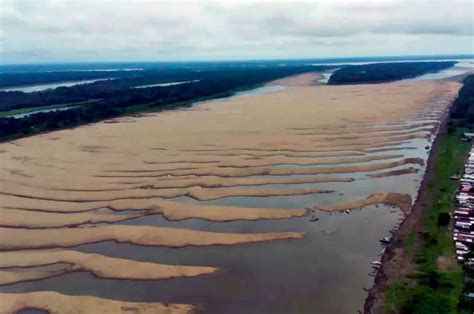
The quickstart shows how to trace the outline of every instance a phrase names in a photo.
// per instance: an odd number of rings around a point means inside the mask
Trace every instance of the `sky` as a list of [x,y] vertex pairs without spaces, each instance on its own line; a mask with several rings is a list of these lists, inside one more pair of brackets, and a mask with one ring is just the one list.
[[356,0],[282,1],[183,1],[137,0],[0,0],[0,64],[21,63],[100,61],[174,61],[209,60],[287,59],[409,55],[474,54],[474,0]]

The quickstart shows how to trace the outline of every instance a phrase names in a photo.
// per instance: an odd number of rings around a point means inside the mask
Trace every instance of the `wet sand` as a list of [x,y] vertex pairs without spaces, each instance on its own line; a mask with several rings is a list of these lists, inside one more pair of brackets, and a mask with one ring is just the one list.
[[68,296],[53,292],[34,292],[23,294],[0,294],[0,298],[2,301],[2,312],[9,313],[15,313],[22,309],[41,309],[53,314],[66,313],[82,313],[86,314],[91,313],[123,313],[128,312],[148,314],[162,313],[175,314],[193,313],[196,308],[188,305],[149,303],[145,304],[125,302],[110,300],[105,300],[98,298],[86,296]]
[[[148,280],[160,280],[178,277],[190,277],[217,272],[218,268],[208,267],[167,265],[155,263],[146,263],[124,259],[112,258],[96,254],[87,254],[70,250],[60,250],[48,249],[46,250],[29,250],[5,252],[0,252],[0,284],[10,284],[25,281],[36,280],[55,276],[66,273],[78,271],[84,271],[92,273],[96,278],[123,279]],[[44,266],[50,267],[44,270]]]
[[412,200],[409,194],[393,193],[375,193],[362,200],[355,200],[350,202],[336,203],[323,206],[317,207],[318,210],[332,212],[337,211],[341,211],[352,210],[369,206],[370,205],[376,205],[381,204],[393,206],[400,208],[405,214],[409,214],[412,204]]
[[[272,93],[200,104],[190,108],[124,118],[36,136],[0,144],[0,222],[0,282],[6,309],[31,306],[50,310],[48,303],[27,292],[43,291],[44,300],[49,300],[56,311],[73,307],[84,294],[108,300],[85,299],[83,308],[99,310],[102,305],[121,306],[121,302],[147,302],[143,305],[122,305],[143,309],[166,310],[155,303],[197,304],[205,313],[313,313],[350,313],[362,307],[366,293],[360,288],[371,283],[369,262],[379,253],[378,239],[396,226],[401,213],[409,213],[424,171],[427,152],[424,148],[435,136],[439,119],[459,89],[459,83],[439,81],[348,86],[309,85],[318,77],[310,74],[276,82],[286,88]],[[336,303],[329,300],[339,297],[342,290],[347,301]],[[170,311],[193,310],[191,306],[181,305]],[[386,205],[402,210],[394,213]],[[350,216],[344,210],[354,210]]]
[[0,228],[0,233],[2,236],[0,240],[0,250],[16,250],[36,248],[71,247],[82,244],[106,241],[114,241],[120,243],[130,243],[138,245],[153,246],[163,246],[171,248],[175,248],[191,246],[227,245],[243,243],[251,243],[263,241],[270,241],[282,239],[299,239],[303,237],[305,233],[291,232],[254,234],[220,233],[208,232],[174,228],[156,228],[144,226],[127,226],[116,225],[112,226],[101,226],[92,228],[62,229],[49,229],[33,230]]

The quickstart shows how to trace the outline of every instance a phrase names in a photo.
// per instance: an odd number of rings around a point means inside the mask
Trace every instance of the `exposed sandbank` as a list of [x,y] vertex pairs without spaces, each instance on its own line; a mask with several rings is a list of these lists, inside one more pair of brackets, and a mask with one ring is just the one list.
[[86,224],[107,223],[117,222],[142,216],[142,214],[126,214],[122,215],[104,214],[91,212],[83,213],[67,213],[62,214],[13,209],[9,209],[0,207],[0,226],[5,227],[16,227],[41,228],[64,227],[74,226]]
[[[158,280],[169,279],[179,277],[192,277],[216,272],[218,269],[213,267],[168,265],[109,257],[97,254],[90,254],[78,252],[70,250],[62,250],[48,249],[46,250],[31,250],[8,252],[0,252],[0,285],[47,278],[70,272],[79,271],[84,271],[89,272],[98,278],[113,279],[144,280]],[[22,271],[14,271],[13,267],[22,267]],[[47,269],[39,268],[45,265],[54,266]]]
[[388,192],[390,193],[374,193],[364,199],[358,200],[339,203],[320,205],[316,207],[318,210],[325,211],[338,211],[353,210],[359,208],[365,207],[370,205],[381,204],[393,206],[400,208],[405,215],[406,215],[410,212],[412,204],[412,200],[410,195],[406,194]]
[[13,250],[47,248],[64,247],[71,247],[83,244],[107,241],[114,241],[120,243],[128,243],[147,246],[161,246],[175,248],[190,246],[229,245],[235,244],[279,240],[300,239],[305,235],[299,232],[263,233],[248,234],[228,233],[208,232],[174,228],[139,226],[114,225],[107,226],[80,228],[48,229],[30,229],[0,228],[0,251]]
[[263,197],[276,196],[302,195],[320,193],[329,193],[334,191],[330,190],[309,188],[291,189],[250,188],[235,188],[231,189],[227,188],[203,188],[198,186],[186,188],[141,189],[122,191],[89,191],[87,194],[82,192],[69,192],[61,194],[60,191],[32,189],[27,187],[19,186],[15,187],[11,185],[8,188],[0,192],[0,194],[15,196],[37,200],[67,201],[74,202],[113,201],[113,200],[140,199],[147,199],[155,197],[166,198],[174,198],[182,196],[186,196],[198,200],[212,200],[235,196]]
[[87,296],[69,296],[51,291],[44,291],[40,292],[18,293],[0,293],[0,313],[17,313],[23,309],[39,309],[54,314],[74,313],[77,314],[103,313],[126,313],[149,314],[187,314],[194,313],[196,309],[194,305],[174,304],[152,303],[140,303],[126,302]]
[[[56,213],[78,213],[98,210],[103,208],[107,208],[116,211],[134,210],[141,211],[145,211],[149,214],[162,214],[167,220],[180,220],[194,218],[215,221],[249,220],[266,219],[279,219],[306,216],[307,212],[305,209],[283,209],[255,208],[200,204],[184,203],[171,201],[167,201],[160,199],[144,199],[134,200],[132,199],[96,202],[72,202],[41,200],[36,200],[33,202],[28,198],[9,196],[4,196],[2,206],[9,208],[32,211]],[[70,219],[63,215],[58,215],[54,219],[57,224],[66,223],[60,220],[65,217],[66,221]],[[37,223],[35,222],[30,225],[25,222],[21,225],[24,227],[34,227]]]
[[391,176],[397,176],[407,174],[411,174],[418,173],[419,171],[419,169],[411,167],[410,168],[406,168],[397,170],[393,170],[385,172],[383,172],[375,174],[369,174],[368,176],[372,178],[381,178]]

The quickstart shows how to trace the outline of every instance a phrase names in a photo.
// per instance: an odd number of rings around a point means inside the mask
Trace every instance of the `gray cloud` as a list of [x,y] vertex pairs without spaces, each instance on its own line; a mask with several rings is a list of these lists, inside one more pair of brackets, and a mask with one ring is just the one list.
[[264,2],[240,1],[187,2],[181,1],[168,2],[145,0],[1,0],[0,5],[0,62],[83,61],[161,60],[269,58],[325,57],[376,55],[451,53],[474,53],[473,41],[474,29],[473,4],[471,0],[376,0],[323,0],[311,2],[271,1]]

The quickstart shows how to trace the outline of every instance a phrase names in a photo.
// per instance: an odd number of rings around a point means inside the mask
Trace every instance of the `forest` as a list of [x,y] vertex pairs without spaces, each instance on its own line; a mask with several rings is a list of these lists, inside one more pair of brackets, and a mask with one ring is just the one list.
[[376,83],[389,82],[404,79],[412,78],[417,76],[442,70],[453,66],[457,62],[451,61],[440,61],[436,62],[405,62],[383,63],[376,63],[360,65],[353,65],[345,66],[335,71],[329,80],[328,84],[336,85],[345,84],[355,84]]
[[463,85],[459,92],[458,98],[454,102],[451,108],[450,113],[450,120],[448,124],[448,130],[452,131],[453,129],[458,128],[463,128],[471,131],[474,130],[474,75],[470,75],[465,78],[463,82]]

